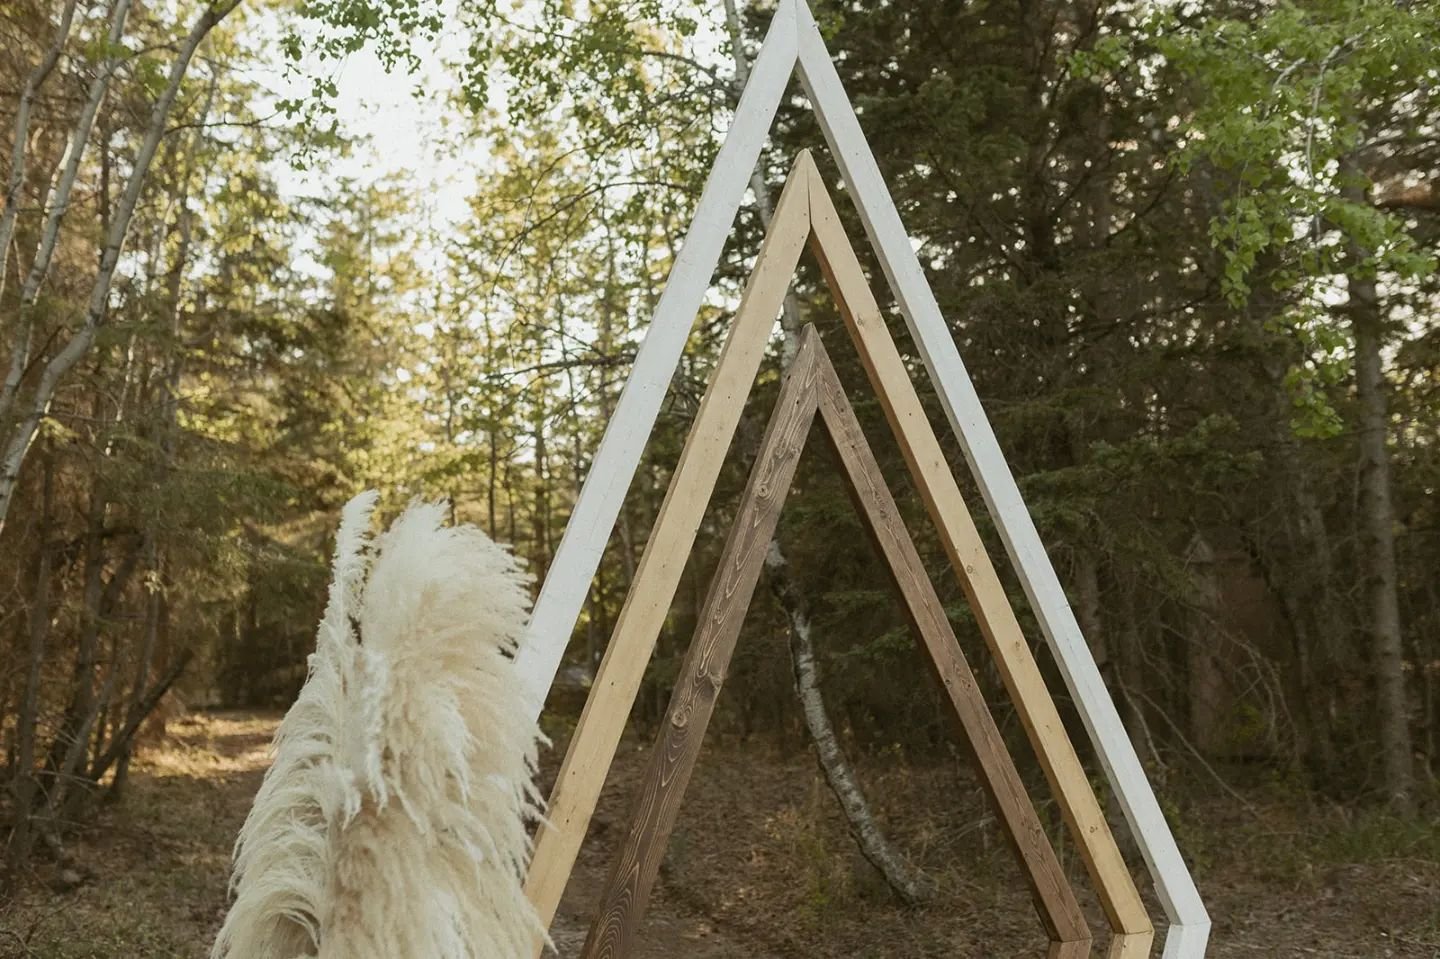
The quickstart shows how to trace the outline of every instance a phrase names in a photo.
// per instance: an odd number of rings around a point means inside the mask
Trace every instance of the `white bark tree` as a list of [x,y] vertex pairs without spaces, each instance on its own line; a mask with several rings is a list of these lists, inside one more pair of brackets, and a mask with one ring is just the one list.
[[[34,307],[60,241],[61,227],[68,212],[72,193],[99,110],[108,92],[111,80],[122,59],[121,44],[132,0],[114,0],[110,7],[105,56],[88,85],[86,97],[68,139],[53,195],[42,195],[40,205],[47,213],[34,256],[24,278],[19,300],[16,326],[7,375],[0,393],[0,423],[6,422],[16,402],[21,385],[29,365],[33,341]],[[19,185],[15,193],[17,210],[19,201]]]
[[78,0],[66,0],[62,7],[59,22],[55,29],[54,39],[32,71],[27,75],[18,100],[14,121],[10,169],[0,216],[0,294],[3,294],[8,272],[8,258],[17,219],[27,173],[30,118],[35,104],[42,89],[59,62],[72,28]]
[[1368,277],[1353,275],[1348,278],[1350,318],[1354,335],[1356,394],[1359,406],[1360,488],[1360,523],[1365,589],[1369,615],[1368,628],[1376,684],[1381,762],[1387,801],[1399,811],[1411,811],[1414,805],[1414,770],[1405,666],[1405,653],[1399,606],[1395,537],[1396,517],[1392,496],[1389,433],[1388,387],[1383,360],[1384,340],[1382,314],[1376,283]]
[[[115,207],[99,258],[99,266],[82,320],[44,366],[34,390],[22,407],[24,412],[6,432],[0,462],[0,534],[4,527],[25,459],[60,386],[77,362],[89,352],[107,316],[111,286],[136,208],[180,88],[197,50],[215,27],[239,5],[240,0],[223,0],[201,11],[177,50],[161,93],[152,106],[143,137],[121,195]],[[128,11],[131,0],[116,0],[111,17],[112,37]],[[28,351],[29,331],[18,330],[16,349]],[[64,209],[59,190],[52,209]],[[14,403],[18,399],[20,383],[17,379],[15,395],[8,401]],[[77,149],[69,162],[79,162]]]

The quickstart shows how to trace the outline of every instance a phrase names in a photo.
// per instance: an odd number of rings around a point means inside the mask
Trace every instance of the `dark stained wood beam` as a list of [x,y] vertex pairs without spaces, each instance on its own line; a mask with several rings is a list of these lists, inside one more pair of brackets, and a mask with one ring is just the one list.
[[782,387],[701,613],[700,624],[681,667],[664,722],[638,793],[626,838],[608,878],[599,911],[581,954],[588,959],[618,959],[629,955],[696,761],[785,500],[817,411],[817,337],[808,329]]
[[853,499],[901,597],[908,618],[970,746],[979,778],[1019,859],[1051,941],[1084,945],[1064,955],[1085,955],[1091,938],[1083,914],[958,642],[938,596],[823,346],[817,344],[820,410],[830,444],[842,464]]

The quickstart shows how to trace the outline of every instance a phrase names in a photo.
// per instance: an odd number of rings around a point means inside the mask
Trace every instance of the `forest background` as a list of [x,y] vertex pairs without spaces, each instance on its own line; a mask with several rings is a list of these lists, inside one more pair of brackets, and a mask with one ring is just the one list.
[[[0,371],[0,820],[8,890],[21,889],[124,793],[133,757],[159,715],[191,709],[283,708],[304,680],[339,505],[361,488],[380,487],[392,515],[412,496],[449,497],[455,520],[480,524],[544,576],[769,20],[769,6],[693,0],[312,0],[298,6],[266,0],[7,0],[0,9]],[[1213,799],[1243,817],[1280,807],[1377,857],[1434,864],[1440,740],[1440,277],[1440,3],[1343,0],[1158,4],[1029,0],[822,0],[814,9],[959,346],[1128,728],[1175,822],[1195,836],[1226,831],[1200,812]],[[793,757],[816,735],[794,690],[794,658],[815,655],[820,696],[844,753],[862,764],[948,762],[953,739],[895,601],[830,463],[807,458],[778,536],[785,555],[750,614],[721,706],[724,735]],[[562,740],[615,621],[791,156],[806,146],[838,181],[798,85],[786,103],[578,625],[547,722]],[[777,337],[631,719],[642,735],[658,722],[777,385],[783,348]],[[813,264],[805,263],[786,313],[821,327],[888,476],[905,470]],[[1004,730],[1021,756],[1024,738],[913,488],[896,494]],[[392,91],[388,111],[362,124],[367,82]],[[1040,637],[1017,582],[1001,569],[1028,636]],[[956,442],[945,439],[953,468],[979,506]],[[988,517],[978,517],[995,558],[1004,557]]]

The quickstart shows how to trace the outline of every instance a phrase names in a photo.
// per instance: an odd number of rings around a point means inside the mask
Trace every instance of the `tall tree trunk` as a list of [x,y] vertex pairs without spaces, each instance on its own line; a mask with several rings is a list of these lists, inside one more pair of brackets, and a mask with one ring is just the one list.
[[531,567],[537,580],[543,582],[547,571],[550,557],[548,546],[549,498],[549,470],[547,450],[547,413],[542,402],[535,414],[533,433],[535,468],[533,510],[531,520],[533,543],[533,550]]
[[1264,538],[1276,543],[1259,555],[1267,584],[1277,597],[1292,634],[1295,668],[1291,679],[1292,697],[1297,705],[1297,746],[1316,782],[1328,780],[1335,767],[1333,704],[1335,694],[1334,671],[1348,657],[1348,636],[1353,621],[1337,599],[1336,576],[1331,539],[1312,469],[1290,422],[1293,412],[1292,394],[1284,382],[1289,359],[1280,354],[1267,362],[1263,375],[1272,400],[1271,413],[1276,511],[1278,515],[1277,532]]
[[141,646],[129,697],[129,703],[121,731],[115,735],[106,751],[97,759],[90,772],[91,781],[98,782],[118,755],[116,776],[110,791],[111,797],[118,798],[123,791],[131,757],[130,738],[153,706],[147,706],[147,691],[161,632],[168,617],[168,606],[163,591],[164,571],[153,533],[146,543],[146,560],[152,582],[147,586],[145,620]]
[[1349,311],[1354,333],[1357,399],[1359,404],[1361,473],[1360,522],[1371,650],[1374,661],[1381,757],[1386,798],[1400,811],[1413,808],[1413,764],[1404,663],[1404,650],[1399,611],[1394,529],[1396,523],[1391,494],[1388,399],[1383,363],[1383,324],[1376,285],[1370,278],[1349,276]]
[[112,280],[128,233],[129,227],[179,89],[197,49],[218,23],[239,5],[240,0],[224,0],[219,5],[208,7],[196,20],[172,62],[166,85],[152,108],[145,133],[112,220],[100,258],[100,265],[81,326],[46,365],[25,414],[8,436],[0,463],[0,533],[2,533],[23,464],[40,424],[48,412],[59,385],[76,363],[89,352],[107,313]]
[[[1127,651],[1107,627],[1102,614],[1101,559],[1094,549],[1082,548],[1077,551],[1073,575],[1075,599],[1074,608],[1080,628],[1109,689],[1123,689],[1123,665]],[[1118,803],[1107,803],[1104,808],[1105,818],[1122,850],[1128,855],[1138,855],[1138,848],[1123,810]],[[1118,701],[1129,730],[1134,727],[1126,700],[1121,696]]]
[[103,489],[99,451],[92,469],[90,497],[86,523],[82,597],[82,613],[69,701],[49,750],[46,769],[52,781],[48,803],[52,810],[60,810],[68,794],[71,778],[79,768],[86,751],[92,716],[97,712],[96,673],[99,658],[105,559],[103,540],[107,503]]
[[493,538],[498,538],[497,517],[496,502],[498,479],[496,430],[492,429],[488,441],[488,450],[489,466],[486,493],[487,525],[486,532]]
[[1186,661],[1186,676],[1188,688],[1188,735],[1195,749],[1206,756],[1212,756],[1218,747],[1225,683],[1220,664],[1215,655],[1223,632],[1220,616],[1223,602],[1216,554],[1203,534],[1195,533],[1185,555],[1189,585],[1189,609],[1185,615]]
[[1075,613],[1083,634],[1102,672],[1111,669],[1113,662],[1102,618],[1102,603],[1099,568],[1100,562],[1095,552],[1089,549],[1077,550],[1077,557],[1073,574],[1075,586]]
[[[107,37],[107,51],[111,52],[98,68],[87,89],[87,95],[67,143],[60,174],[52,196],[48,198],[48,210],[35,254],[23,282],[18,309],[18,318],[8,371],[0,395],[0,424],[5,424],[18,397],[20,387],[29,366],[33,340],[34,307],[60,240],[60,230],[70,204],[70,199],[98,112],[109,89],[110,82],[120,62],[121,43],[132,0],[115,0],[110,9],[110,24]],[[4,520],[4,487],[0,484],[0,528]],[[3,484],[3,466],[0,466],[0,483]]]
[[14,802],[12,813],[13,824],[6,851],[7,866],[12,870],[20,869],[28,860],[32,843],[32,816],[39,797],[39,784],[36,774],[36,747],[38,735],[39,688],[51,622],[50,597],[52,569],[55,549],[51,528],[54,494],[54,466],[52,457],[47,453],[43,458],[43,470],[40,519],[38,526],[40,545],[35,574],[35,589],[28,617],[29,646],[24,693],[17,721],[17,760],[11,786]]
[[1116,583],[1118,627],[1116,631],[1115,667],[1112,672],[1115,686],[1119,693],[1117,705],[1123,722],[1142,763],[1156,780],[1162,780],[1167,772],[1150,728],[1145,709],[1147,694],[1146,681],[1154,669],[1147,652],[1137,597],[1138,586],[1133,575]]
[[0,294],[3,294],[8,274],[8,257],[17,219],[27,173],[29,129],[32,110],[41,90],[58,63],[71,31],[78,0],[65,0],[52,42],[37,65],[26,77],[16,108],[14,123],[9,177],[0,214]]
[[498,443],[499,433],[498,416],[489,425],[487,441],[488,451],[488,467],[486,497],[487,509],[487,534],[497,539],[501,536],[498,517],[497,502],[500,469],[499,464],[499,450]]

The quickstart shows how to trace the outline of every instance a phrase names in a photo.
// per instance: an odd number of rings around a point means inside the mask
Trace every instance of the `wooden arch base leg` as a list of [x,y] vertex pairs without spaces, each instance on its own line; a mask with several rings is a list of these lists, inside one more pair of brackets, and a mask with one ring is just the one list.
[[815,337],[804,339],[785,380],[704,605],[699,625],[680,670],[663,725],[638,793],[627,836],[607,881],[601,907],[581,955],[587,959],[618,959],[629,954],[698,755],[771,539],[817,410]]
[[802,332],[799,351],[788,373],[700,616],[700,625],[687,653],[637,798],[623,846],[606,883],[601,906],[582,953],[585,959],[622,959],[631,950],[694,767],[788,491],[815,416],[819,412],[851,486],[852,493],[905,601],[906,609],[976,757],[979,775],[1019,856],[1051,942],[1050,957],[1068,959],[1089,954],[1090,936],[1077,902],[1036,815],[926,573],[813,326]]
[[1086,938],[1085,940],[1058,941],[1052,941],[1047,952],[1047,959],[1085,959],[1090,953],[1092,941]]

